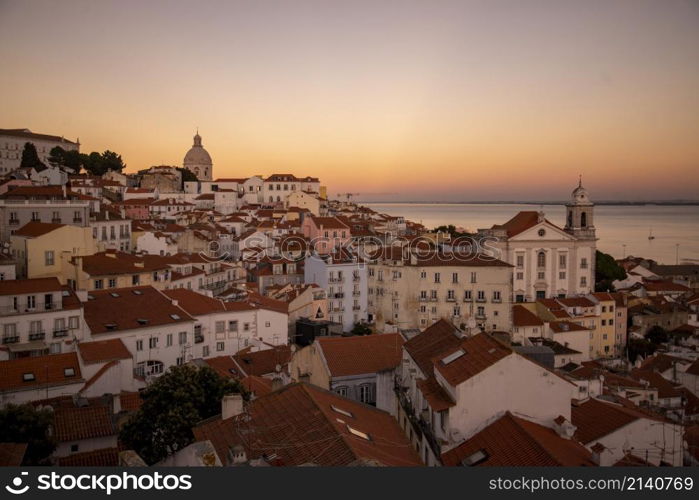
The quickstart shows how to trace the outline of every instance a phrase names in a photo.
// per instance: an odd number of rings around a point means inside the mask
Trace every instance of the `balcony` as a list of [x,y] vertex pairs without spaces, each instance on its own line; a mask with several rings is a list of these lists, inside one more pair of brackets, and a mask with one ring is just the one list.
[[360,280],[360,276],[353,276],[353,282],[359,282]]
[[19,342],[19,338],[18,334],[13,336],[4,336],[2,339],[2,344],[11,344]]
[[69,329],[65,328],[63,329],[55,329],[53,332],[53,337],[56,338],[60,338],[68,336]]
[[200,334],[198,335],[195,334],[194,338],[195,344],[198,344],[204,342],[204,336]]
[[429,298],[421,296],[417,299],[421,302],[427,302]]
[[455,297],[446,297],[446,299],[444,299],[448,302],[454,302],[456,301]]
[[492,301],[494,303],[501,303],[502,301],[502,299],[500,298],[493,298]]
[[46,334],[42,331],[43,332],[33,332],[29,333],[29,341],[33,341],[42,340],[45,338]]
[[484,303],[486,302],[486,298],[484,297],[478,297],[480,298],[476,298],[476,302],[480,303]]
[[61,218],[52,218],[51,222],[55,224],[60,224],[62,220]]
[[358,297],[362,294],[361,293],[360,291],[353,291],[351,296]]
[[340,292],[338,293],[333,294],[334,299],[335,298],[339,298],[338,299],[344,298],[344,294],[343,292]]
[[471,297],[464,297],[463,302],[467,302],[468,303],[473,302],[473,298]]
[[21,224],[19,223],[21,222],[17,219],[10,219],[8,223],[9,225],[14,226]]
[[356,305],[352,307],[353,311],[357,311],[361,310],[361,306]]
[[328,280],[329,283],[344,283],[344,277],[332,277],[328,278]]

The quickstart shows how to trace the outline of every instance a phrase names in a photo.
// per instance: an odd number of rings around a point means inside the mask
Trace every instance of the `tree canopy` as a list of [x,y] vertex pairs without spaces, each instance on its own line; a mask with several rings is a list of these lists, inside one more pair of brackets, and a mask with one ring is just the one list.
[[244,393],[241,384],[231,379],[223,378],[210,368],[190,365],[174,366],[147,387],[142,393],[143,405],[122,427],[119,437],[125,444],[136,451],[147,463],[152,464],[185,447],[193,442],[192,427],[202,420],[220,414],[223,395],[234,393]]
[[36,148],[34,144],[30,142],[26,142],[23,149],[22,154],[20,168],[33,168],[38,171],[44,170],[46,167],[44,163],[40,159],[37,152]]
[[372,329],[366,323],[358,322],[356,322],[351,332],[352,334],[357,335],[368,335],[372,333]]
[[91,175],[101,176],[111,170],[120,172],[126,167],[120,155],[112,151],[107,150],[102,153],[92,152],[89,154],[85,154],[72,150],[67,151],[58,146],[53,148],[50,152],[49,162],[53,165],[74,169],[77,173],[82,167]]
[[626,279],[627,275],[625,270],[621,266],[617,264],[616,260],[610,255],[597,250],[596,255],[595,280],[595,290],[599,292],[614,291],[613,281]]
[[48,465],[48,458],[55,449],[56,444],[51,435],[49,430],[53,420],[53,412],[49,409],[43,409],[39,410],[29,404],[21,405],[11,404],[0,410],[0,442],[28,443],[23,465]]

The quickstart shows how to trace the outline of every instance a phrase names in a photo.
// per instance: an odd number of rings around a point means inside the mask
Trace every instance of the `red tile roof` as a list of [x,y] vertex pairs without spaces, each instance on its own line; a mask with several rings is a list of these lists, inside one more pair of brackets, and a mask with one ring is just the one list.
[[425,379],[418,379],[416,383],[418,388],[427,402],[431,410],[437,412],[442,411],[455,406],[455,403],[449,394],[439,383],[434,376],[430,376]]
[[85,407],[63,408],[55,408],[54,413],[53,433],[58,442],[68,442],[114,435],[116,430],[109,408],[106,406],[89,406]]
[[251,375],[261,376],[274,373],[278,364],[283,369],[289,362],[291,358],[291,350],[289,345],[279,345],[271,348],[253,352],[245,349],[236,353],[233,357],[239,368],[243,370],[242,376]]
[[207,314],[225,312],[226,308],[223,301],[183,288],[176,288],[178,289],[164,290],[163,293],[172,299],[177,301],[178,305],[188,313],[194,316],[198,316]]
[[[27,357],[4,361],[0,361],[0,391],[12,391],[39,387],[56,386],[83,382],[77,353],[56,354],[34,357]],[[33,374],[33,380],[24,381],[24,374]],[[72,369],[75,375],[66,375],[66,369]]]
[[14,235],[22,237],[35,238],[47,234],[63,227],[65,227],[65,224],[46,223],[31,221],[15,231]]
[[393,369],[400,364],[402,357],[402,346],[404,342],[400,334],[384,334],[348,337],[323,337],[316,339],[326,361],[331,377],[339,377],[353,375],[370,374]]
[[484,453],[486,459],[474,465],[481,466],[594,466],[590,451],[576,441],[559,436],[553,429],[513,415],[509,412],[455,448],[442,454],[443,465],[452,466],[461,465],[463,460],[480,451]]
[[513,305],[513,325],[517,327],[543,326],[543,321],[535,314],[525,307],[520,305]]
[[42,278],[11,280],[0,280],[0,296],[5,295],[16,295],[36,293],[46,293],[61,290],[62,286],[57,278],[54,277],[50,278]]
[[[501,225],[494,225],[491,229],[504,229],[506,232],[508,237],[513,237],[539,224],[539,213],[536,211],[521,211],[508,221]],[[545,222],[555,227],[557,227],[549,221],[545,219]]]
[[585,444],[595,441],[641,418],[648,418],[656,420],[661,420],[639,410],[606,402],[593,398],[581,403],[573,404],[572,411],[572,424],[577,427],[576,438],[581,442]]
[[57,466],[68,467],[114,467],[119,465],[119,450],[116,446],[111,448],[104,448],[80,453],[76,453],[68,456],[58,458]]
[[[480,333],[474,336],[463,339],[457,347],[442,352],[433,361],[435,367],[449,384],[456,386],[493,365],[513,353],[511,349],[485,333]],[[448,355],[463,352],[459,357],[447,363],[443,362]]]
[[130,359],[132,356],[124,344],[121,339],[111,339],[107,340],[102,340],[77,343],[81,358],[86,364],[125,359]]
[[93,291],[89,292],[87,301],[84,305],[85,320],[92,334],[115,332],[140,328],[146,328],[195,321],[182,309],[173,305],[169,298],[154,288],[149,286]]
[[433,373],[432,358],[447,350],[457,347],[461,341],[458,329],[450,323],[442,319],[432,325],[419,334],[409,340],[404,344],[404,348],[417,364],[426,377]]
[[119,396],[120,405],[122,411],[135,411],[139,409],[143,403],[140,393],[136,392],[121,392]]
[[[294,466],[312,463],[321,466],[346,466],[362,462],[377,463],[389,466],[414,466],[421,465],[420,459],[393,417],[389,414],[373,407],[344,398],[334,393],[304,383],[295,383],[250,402],[244,415],[223,420],[217,419],[203,423],[193,429],[195,440],[211,440],[219,456],[224,463],[228,463],[229,450],[236,445],[244,446],[249,459],[265,456],[273,464]],[[367,439],[358,434],[363,433]]]
[[256,397],[260,397],[268,394],[272,392],[272,380],[268,378],[264,378],[259,376],[245,376],[241,381],[242,385],[248,392],[253,393]]

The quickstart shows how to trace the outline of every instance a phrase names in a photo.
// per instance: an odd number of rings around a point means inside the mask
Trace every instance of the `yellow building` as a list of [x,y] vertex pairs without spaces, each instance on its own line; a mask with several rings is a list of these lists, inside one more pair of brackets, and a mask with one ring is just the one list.
[[71,225],[34,222],[29,222],[14,233],[11,237],[11,247],[13,255],[17,261],[17,273],[19,278],[30,278],[57,277],[62,284],[66,284],[66,272],[69,266],[69,261],[76,256],[93,255],[97,249],[90,227],[80,227]]
[[615,297],[609,293],[603,292],[601,293],[592,293],[590,297],[592,301],[597,303],[597,308],[599,316],[597,335],[599,347],[602,356],[621,355],[620,348],[616,340],[617,328],[616,322],[617,318],[616,303]]
[[170,269],[164,259],[158,256],[138,256],[113,250],[109,250],[88,256],[76,256],[67,266],[66,278],[73,289],[89,291],[116,288],[124,288],[136,286],[152,286],[159,289],[167,288],[170,282]]

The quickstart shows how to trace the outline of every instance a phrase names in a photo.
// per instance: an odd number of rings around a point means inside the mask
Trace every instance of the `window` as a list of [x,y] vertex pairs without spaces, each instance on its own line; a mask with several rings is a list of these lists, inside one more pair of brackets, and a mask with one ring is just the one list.
[[178,342],[179,340],[179,345],[184,345],[187,341],[187,332],[186,332],[182,331],[184,332],[179,332],[179,337]]
[[566,279],[566,272],[559,272],[559,279],[563,280]]
[[523,272],[517,272],[516,275],[516,279],[519,280],[523,280],[524,278]]
[[475,272],[471,272],[470,275],[470,282],[472,283],[476,283],[477,281],[477,273]]
[[54,251],[52,250],[47,250],[49,251],[45,251],[45,265],[48,266],[53,266],[54,264]]
[[369,384],[363,384],[359,386],[359,400],[363,403],[369,403],[373,402],[372,393],[372,386]]
[[501,292],[499,291],[493,291],[493,301],[501,301]]
[[103,289],[103,280],[101,279],[97,279],[99,280],[94,280],[94,289],[98,290]]
[[223,342],[217,342],[216,345],[216,350],[220,352],[225,350],[225,343]]
[[348,390],[347,386],[341,386],[336,388],[335,387],[335,392],[339,395],[347,398]]
[[79,328],[79,316],[72,316],[70,317],[69,318],[69,328],[71,329],[75,329]]
[[580,262],[580,268],[583,269],[587,269],[588,265],[587,258],[582,258]]
[[250,324],[246,322],[243,326],[243,330],[247,332],[248,331],[250,330]]
[[452,273],[452,283],[458,283],[459,281],[459,277],[458,273],[454,272],[456,273]]
[[27,297],[27,309],[35,309],[36,307],[36,297],[32,295]]
[[132,278],[132,285],[134,285],[135,286],[140,284],[140,275],[133,275]]
[[228,328],[230,332],[237,332],[238,330],[238,321],[236,320],[230,320],[228,323]]
[[421,271],[420,276],[421,279],[426,279],[427,277],[427,272],[425,271]]
[[182,357],[178,357],[176,360],[176,365],[179,366],[183,365],[184,363],[184,358]]
[[559,257],[559,268],[561,269],[565,269],[567,264],[567,255],[565,254],[560,254]]
[[447,300],[453,301],[455,298],[455,294],[454,290],[448,290],[447,293]]
[[485,291],[479,290],[477,293],[477,300],[482,301],[480,300],[485,300]]
[[149,348],[152,349],[157,348],[158,344],[158,338],[156,337],[150,337],[149,340]]
[[[223,333],[225,330],[225,322],[223,321],[216,321],[215,326],[215,333]],[[233,331],[235,330],[230,330]]]
[[470,290],[465,290],[464,293],[464,300],[466,300],[467,301],[472,299],[472,291]]
[[539,251],[537,254],[537,267],[541,268],[545,268],[546,266],[546,253],[543,251]]
[[485,315],[485,310],[483,306],[478,306],[477,311],[477,316],[482,317],[486,316]]
[[75,376],[75,372],[74,368],[70,367],[72,368],[65,368],[64,371],[64,376],[67,377],[71,377]]
[[587,286],[587,278],[584,276],[582,276],[580,280],[580,286],[583,287]]
[[204,357],[208,357],[210,354],[209,350],[209,346],[204,346],[202,352],[202,356]]
[[112,278],[108,280],[108,287],[111,288],[115,288],[116,286],[116,279]]
[[143,351],[143,340],[137,340],[136,343],[136,350],[139,351]]
[[173,345],[173,334],[167,334],[166,337],[166,347],[169,347]]
[[524,255],[517,255],[516,258],[516,267],[519,268],[523,268],[524,266]]
[[434,273],[434,282],[436,283],[440,283],[441,278],[440,277],[440,273]]
[[36,380],[35,379],[35,375],[33,373],[29,372],[23,374],[23,381],[27,382]]

